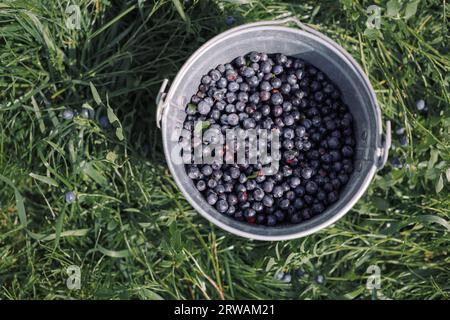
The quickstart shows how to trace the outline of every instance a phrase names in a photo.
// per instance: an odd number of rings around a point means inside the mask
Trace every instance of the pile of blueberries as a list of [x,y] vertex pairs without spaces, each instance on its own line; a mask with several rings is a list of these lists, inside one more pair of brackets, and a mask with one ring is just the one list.
[[341,99],[341,94],[337,86],[320,70],[306,61],[279,53],[273,54],[251,52],[246,55],[235,58],[231,63],[221,64],[202,77],[197,93],[193,95],[186,109],[185,129],[193,131],[196,121],[203,121],[225,134],[227,128],[280,130],[280,155],[279,170],[273,175],[260,175],[262,164],[228,164],[224,163],[202,164],[189,164],[185,166],[187,174],[209,204],[222,214],[247,223],[271,226],[300,223],[322,213],[326,208],[338,200],[340,192],[352,175],[355,143],[352,115]]

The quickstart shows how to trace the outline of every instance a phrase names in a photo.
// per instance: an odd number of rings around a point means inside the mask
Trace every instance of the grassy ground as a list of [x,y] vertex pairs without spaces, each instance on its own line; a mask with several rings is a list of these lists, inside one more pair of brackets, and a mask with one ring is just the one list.
[[[0,299],[117,298],[170,299],[251,298],[337,298],[448,299],[450,295],[450,187],[450,65],[448,23],[450,7],[446,1],[291,1],[164,1],[66,0],[18,1],[2,0],[0,8]],[[377,175],[366,195],[346,217],[320,233],[298,240],[274,243],[249,241],[219,230],[198,215],[183,198],[168,172],[161,149],[161,136],[155,125],[155,96],[163,78],[173,78],[184,61],[206,40],[226,29],[225,17],[232,15],[237,25],[245,22],[276,18],[289,13],[331,37],[347,49],[361,63],[375,88],[384,116],[393,120],[394,130],[404,127],[407,144],[402,146],[395,134],[390,160],[397,156],[403,165],[401,169],[389,164]],[[374,2],[382,8],[380,30],[366,30],[367,7]],[[81,290],[70,290],[66,287],[67,269],[72,264],[81,269]],[[81,30],[68,29],[66,22],[71,14],[65,11],[70,4],[78,4],[81,15]],[[60,117],[65,109],[81,111],[83,105],[95,110],[95,118],[88,120],[78,115],[70,121]],[[371,265],[379,266],[381,274],[381,289],[375,292],[366,289]],[[429,110],[426,115],[416,112],[415,101],[424,98]],[[290,283],[276,280],[277,271],[292,275]],[[64,194],[69,191],[75,192],[76,202],[67,204]],[[106,114],[113,123],[104,129],[98,122]]]

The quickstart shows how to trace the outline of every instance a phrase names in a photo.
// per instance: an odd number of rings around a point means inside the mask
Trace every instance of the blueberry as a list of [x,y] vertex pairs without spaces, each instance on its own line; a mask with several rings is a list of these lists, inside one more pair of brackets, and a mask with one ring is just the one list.
[[209,165],[204,165],[201,170],[201,173],[206,176],[208,176],[212,174],[213,170],[211,166]]
[[234,194],[229,194],[227,198],[227,200],[229,204],[229,205],[233,206],[238,204],[238,197]]
[[272,88],[271,84],[267,81],[262,81],[260,85],[260,89],[264,91],[268,91],[272,90]]
[[230,92],[235,92],[239,90],[240,86],[237,82],[233,81],[231,82],[229,82],[227,87]]
[[266,222],[268,226],[272,226],[276,225],[277,221],[276,216],[271,214],[272,215],[268,215],[267,218],[267,222]]
[[284,189],[280,186],[275,186],[272,191],[273,197],[277,198],[281,198],[284,192]]
[[290,85],[285,83],[285,85],[284,83],[281,87],[281,92],[286,95],[288,95],[289,94],[291,90],[291,86]]
[[399,137],[399,144],[402,146],[407,146],[408,144],[408,140],[406,136],[407,135],[401,135],[403,136]]
[[306,132],[306,131],[305,127],[301,126],[297,126],[299,127],[296,127],[295,132],[296,136],[300,138],[304,137],[304,136]]
[[260,71],[264,73],[265,74],[270,74],[272,69],[272,65],[268,62],[264,62],[260,64]]
[[234,81],[237,79],[238,75],[238,74],[235,70],[231,69],[228,69],[225,74],[226,76],[226,80],[231,81],[229,82]]
[[200,191],[200,192],[205,190],[206,188],[206,184],[204,180],[199,180],[196,185],[197,190]]
[[260,61],[261,57],[261,54],[257,52],[254,52],[254,51],[250,53],[249,56],[250,61],[255,62],[255,63]]
[[294,200],[294,206],[296,209],[300,209],[304,207],[305,205],[304,201],[300,198],[298,198]]
[[256,188],[253,192],[253,197],[255,201],[259,201],[263,200],[263,199],[265,195],[264,191],[262,189],[258,188]]
[[283,148],[287,149],[285,150],[290,150],[294,147],[294,143],[293,140],[287,139],[286,138],[283,142]]
[[245,66],[241,68],[240,73],[243,76],[247,78],[249,78],[255,76],[255,71],[254,69],[250,67]]
[[279,210],[277,210],[274,212],[275,218],[276,216],[277,221],[282,222],[285,220],[286,215],[283,211]]
[[280,93],[276,93],[271,96],[271,100],[272,104],[277,105],[281,105],[283,102],[283,97]]
[[269,195],[265,195],[262,201],[264,206],[267,207],[272,207],[274,203],[274,201],[273,197]]
[[242,202],[247,202],[248,198],[248,193],[244,191],[245,192],[239,192],[238,194],[238,198],[239,202],[244,203]]
[[209,179],[207,183],[207,186],[212,189],[216,187],[218,183],[217,182],[215,179]]
[[212,193],[212,192],[208,194],[207,199],[208,204],[213,205],[215,205],[218,200],[218,197],[216,193]]
[[343,156],[346,157],[351,157],[353,155],[353,151],[352,147],[346,145],[346,146],[343,147],[341,151]]
[[395,130],[396,135],[400,136],[404,135],[406,130],[405,129],[405,128],[401,126],[399,127]]
[[292,188],[296,188],[297,186],[301,184],[301,181],[299,177],[293,176],[295,177],[290,178],[289,183]]
[[105,129],[109,127],[109,121],[107,116],[101,116],[99,119],[99,123],[101,127]]
[[204,75],[201,80],[201,83],[205,85],[209,85],[211,83],[212,79],[209,75]]
[[306,273],[305,271],[301,269],[297,269],[295,272],[295,273],[298,278],[302,278],[305,274]]
[[252,208],[248,208],[246,209],[245,209],[243,214],[246,220],[253,223],[256,222],[256,210],[255,210]]
[[302,173],[301,172],[303,178],[307,180],[310,179],[313,173],[313,170],[311,168],[307,167],[305,168],[303,168]]
[[426,108],[426,104],[424,100],[421,99],[416,102],[416,109],[420,112],[425,112],[427,107]]
[[209,76],[211,77],[212,81],[213,81],[217,82],[221,77],[222,75],[220,71],[215,69],[210,71]]
[[312,206],[312,210],[314,214],[318,214],[322,213],[325,209],[324,205],[321,203],[317,203]]
[[276,65],[272,67],[272,72],[276,75],[278,75],[282,73],[283,71],[283,67],[280,65]]
[[283,112],[283,110],[281,106],[277,105],[272,108],[272,113],[274,117],[279,117]]
[[298,224],[298,223],[302,222],[302,218],[300,214],[296,213],[294,213],[290,218],[290,222],[294,224]]
[[196,166],[191,166],[188,171],[188,177],[194,180],[199,178],[201,174],[201,173],[198,167]]
[[86,108],[82,108],[81,115],[83,118],[87,119],[91,119],[93,118],[95,113],[94,114],[94,110]]
[[329,193],[327,197],[329,203],[333,203],[337,201],[338,199],[338,194],[334,191],[333,191]]
[[290,274],[285,274],[283,278],[280,280],[284,283],[290,283],[292,278]]
[[75,193],[71,191],[70,191],[66,193],[65,194],[65,199],[66,203],[73,203],[76,199]]
[[218,200],[215,206],[218,212],[219,211],[220,213],[224,213],[228,210],[229,206],[226,200]]
[[391,162],[393,167],[399,169],[403,167],[403,165],[399,157],[393,157],[392,161]]
[[290,115],[285,115],[283,119],[283,121],[286,126],[290,126],[294,124],[295,120],[293,116],[289,114]]
[[315,194],[317,192],[318,188],[318,187],[316,183],[312,181],[308,181],[305,187],[306,192],[309,194]]
[[[223,77],[219,79],[216,84],[218,86],[216,87],[222,88],[226,88],[228,83],[226,78],[223,78]],[[231,80],[233,81],[236,79]]]
[[254,180],[248,180],[245,185],[246,186],[246,190],[250,191],[254,190],[257,186],[257,182]]
[[246,62],[246,59],[242,56],[240,56],[236,58],[233,60],[233,62],[237,67],[240,67],[245,66]]
[[252,88],[254,88],[258,86],[259,84],[259,80],[257,76],[253,76],[249,78],[247,78],[246,82],[247,80],[248,85]]
[[225,19],[225,24],[228,26],[230,26],[234,24],[236,20],[235,19],[233,16],[227,16]]
[[271,96],[270,92],[266,91],[261,91],[259,95],[260,99],[260,100],[264,102],[269,100]]
[[211,105],[205,101],[203,99],[198,105],[198,112],[203,115],[207,115],[211,110]]
[[243,121],[243,125],[244,129],[250,129],[255,128],[256,124],[255,120],[251,118],[248,118]]
[[63,119],[67,120],[71,120],[74,116],[74,112],[72,110],[68,109],[66,110],[64,110],[62,114]]
[[282,83],[280,78],[273,78],[270,82],[270,83],[274,89],[277,89],[281,87]]
[[325,280],[324,276],[322,275],[318,275],[315,277],[315,281],[319,284],[323,284]]
[[331,137],[327,139],[327,144],[330,149],[339,149],[340,147],[340,143],[338,138],[334,137]]
[[238,125],[239,121],[239,116],[237,114],[233,113],[231,113],[230,115],[229,113],[227,120],[229,125],[234,126]]

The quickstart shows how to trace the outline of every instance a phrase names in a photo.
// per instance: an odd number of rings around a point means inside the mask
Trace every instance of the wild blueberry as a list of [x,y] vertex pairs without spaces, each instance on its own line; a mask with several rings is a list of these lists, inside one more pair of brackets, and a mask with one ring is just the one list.
[[261,57],[261,54],[257,52],[254,52],[254,51],[250,53],[249,56],[250,61],[255,62],[255,63],[260,61]]
[[279,186],[275,186],[273,189],[272,193],[274,198],[281,198],[284,192],[284,191],[283,187]]
[[206,188],[206,182],[203,180],[199,180],[196,185],[197,190],[200,191],[204,191]]
[[318,188],[318,187],[316,183],[312,181],[308,181],[305,187],[306,192],[309,194],[315,194],[317,192]]
[[278,75],[282,73],[283,71],[283,67],[280,65],[276,65],[272,67],[272,72],[276,75]]
[[70,191],[66,193],[65,194],[65,199],[66,203],[73,203],[76,199],[75,193],[71,191]]
[[230,26],[234,24],[236,20],[235,19],[233,16],[227,16],[225,19],[225,24],[228,26]]
[[72,110],[68,109],[66,110],[64,110],[62,114],[63,119],[67,120],[71,120],[74,116],[74,112]]
[[403,167],[403,165],[399,157],[393,157],[392,161],[391,162],[393,167],[398,169]]
[[250,129],[255,128],[256,124],[255,120],[251,118],[248,118],[243,121],[243,125],[244,129]]
[[271,102],[275,105],[281,105],[283,102],[283,97],[280,93],[276,93],[271,96]]
[[353,154],[353,150],[349,145],[348,147],[347,145],[343,147],[341,151],[343,156],[346,157],[351,157]]
[[323,284],[325,280],[324,276],[322,275],[318,275],[315,277],[315,281],[319,284]]
[[109,126],[109,121],[107,116],[101,116],[99,120],[100,126],[104,129],[108,128]]
[[267,216],[267,224],[268,226],[272,226],[276,225],[277,221],[276,216],[271,214]]
[[402,146],[407,146],[408,144],[408,137],[407,139],[406,135],[403,135],[399,137],[399,144]]
[[217,210],[218,211],[222,213],[224,213],[228,210],[229,206],[227,202],[228,201],[222,200],[218,200],[215,206]]
[[217,185],[217,181],[214,179],[209,179],[207,183],[207,186],[212,189],[216,187]]
[[426,108],[426,104],[424,100],[422,99],[421,99],[416,102],[416,109],[420,112],[425,112],[427,107]]
[[294,213],[290,218],[290,222],[294,224],[298,224],[298,223],[302,222],[302,218],[300,214],[296,213]]
[[273,88],[276,89],[280,88],[282,86],[282,82],[281,79],[277,78],[273,78],[270,83]]
[[198,105],[198,112],[203,115],[207,115],[211,110],[211,105],[205,101],[203,99]]
[[231,113],[230,115],[229,113],[227,120],[229,125],[234,126],[236,126],[239,122],[239,116],[237,114],[233,113]]

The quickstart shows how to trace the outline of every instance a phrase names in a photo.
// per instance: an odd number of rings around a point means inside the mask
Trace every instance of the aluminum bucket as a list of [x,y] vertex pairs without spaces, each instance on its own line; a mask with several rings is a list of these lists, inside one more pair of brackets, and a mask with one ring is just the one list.
[[[364,194],[375,174],[386,162],[391,142],[390,121],[385,122],[386,134],[383,135],[381,114],[374,91],[367,77],[354,59],[340,46],[324,35],[304,25],[293,16],[282,20],[268,21],[246,24],[229,30],[211,39],[198,49],[182,67],[166,93],[168,79],[164,80],[157,98],[157,124],[161,127],[165,156],[170,170],[178,186],[191,205],[204,217],[221,228],[239,236],[261,240],[284,240],[302,237],[318,231],[334,223],[346,214]],[[251,51],[274,53],[280,52],[289,56],[300,57],[321,69],[341,90],[343,100],[348,106],[354,118],[356,144],[355,169],[348,182],[340,194],[339,200],[319,215],[299,224],[274,227],[252,225],[232,219],[218,212],[206,202],[185,172],[184,165],[173,161],[173,152],[176,150],[186,114],[184,110],[188,99],[197,92],[201,77],[219,64],[227,62]],[[291,22],[297,27],[287,27]]]

